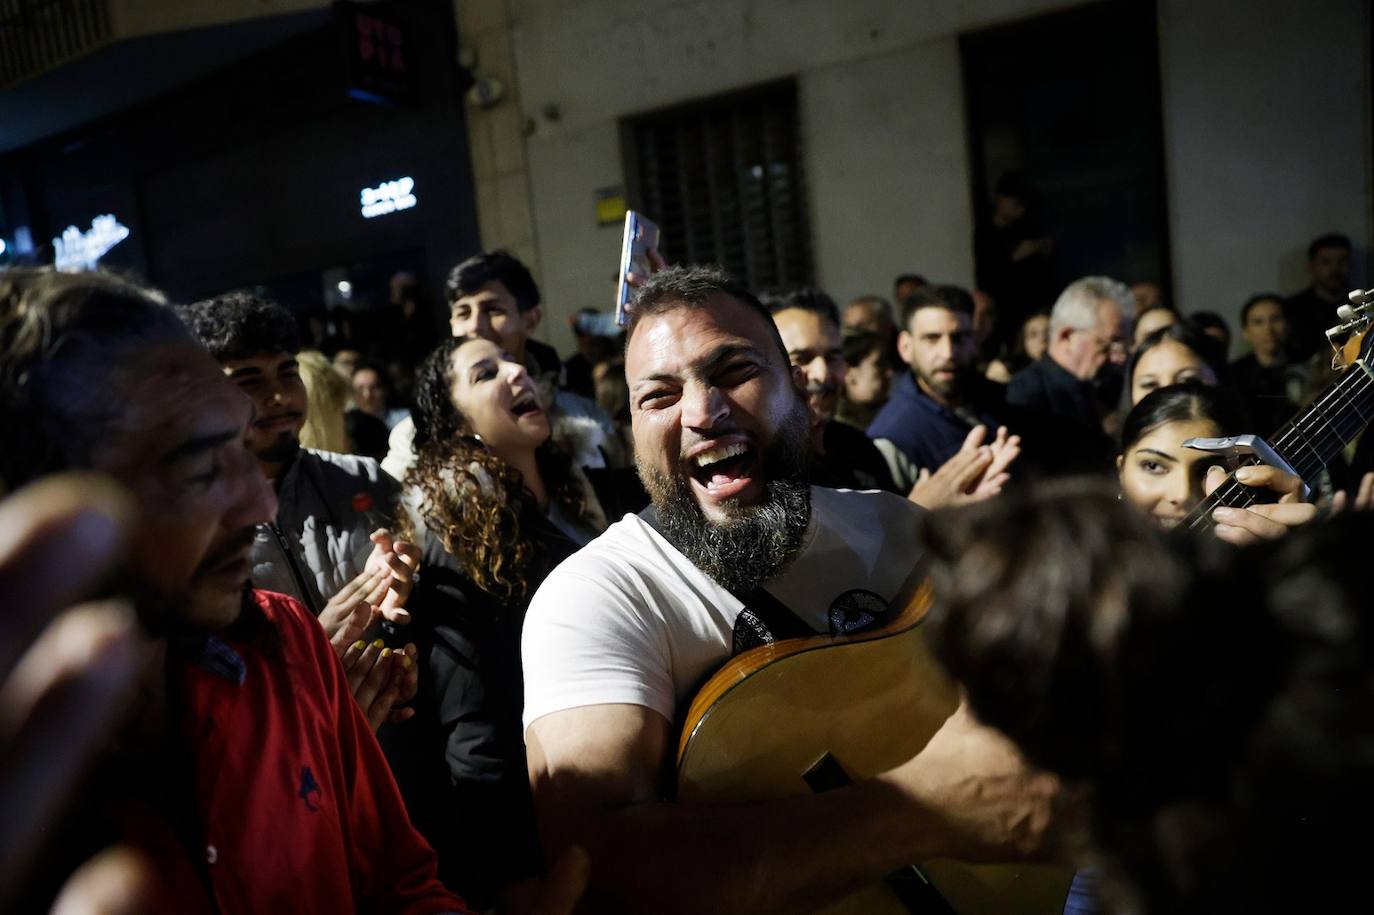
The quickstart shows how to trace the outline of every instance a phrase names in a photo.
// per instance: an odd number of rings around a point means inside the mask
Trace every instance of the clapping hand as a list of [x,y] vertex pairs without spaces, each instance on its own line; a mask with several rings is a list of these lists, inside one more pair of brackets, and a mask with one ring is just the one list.
[[988,429],[981,424],[970,431],[958,452],[933,473],[923,468],[907,498],[928,509],[966,505],[985,500],[999,494],[1010,479],[1008,469],[1020,454],[1020,437],[1008,434],[1006,427],[999,427],[993,441],[983,445]]

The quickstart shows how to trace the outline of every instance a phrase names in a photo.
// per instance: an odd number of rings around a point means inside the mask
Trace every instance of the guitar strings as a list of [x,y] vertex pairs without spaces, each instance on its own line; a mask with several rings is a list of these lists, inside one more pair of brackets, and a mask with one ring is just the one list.
[[[1322,434],[1334,436],[1342,448],[1349,441],[1336,431],[1337,424],[1328,418],[1324,407],[1330,407],[1343,398],[1360,421],[1351,428],[1354,433],[1370,419],[1360,407],[1361,399],[1374,390],[1374,377],[1357,365],[1350,368],[1350,373],[1331,386],[1306,410],[1281,429],[1273,444],[1280,452],[1295,444],[1305,444],[1315,457],[1317,466],[1326,467],[1313,443]],[[1220,503],[1235,504],[1244,499],[1241,507],[1247,507],[1255,501],[1250,489],[1237,481],[1232,473],[1225,484],[1206,498],[1185,520],[1184,525],[1191,530],[1210,521],[1210,514]],[[1313,428],[1303,432],[1303,421],[1315,421],[1318,415],[1324,420],[1320,429]],[[1306,460],[1293,458],[1294,469],[1304,479],[1308,474],[1300,471],[1298,465]],[[1374,408],[1374,398],[1370,398],[1370,405]],[[1315,472],[1315,465],[1308,472]]]

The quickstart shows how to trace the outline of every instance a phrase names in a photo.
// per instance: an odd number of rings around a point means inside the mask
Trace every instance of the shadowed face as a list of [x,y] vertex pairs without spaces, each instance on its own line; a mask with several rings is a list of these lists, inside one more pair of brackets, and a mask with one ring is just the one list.
[[110,474],[130,488],[142,512],[129,559],[129,573],[159,598],[159,605],[185,623],[215,630],[229,625],[238,617],[250,570],[249,557],[256,525],[273,519],[277,507],[273,491],[246,444],[252,432],[253,405],[202,348],[189,342],[149,347],[141,364],[127,367],[112,379],[128,409],[112,421],[99,449],[92,457],[92,468]]
[[822,427],[834,417],[843,388],[846,368],[843,357],[839,329],[832,321],[812,311],[789,307],[774,314],[773,318],[787,351],[790,363],[802,374],[814,428]]
[[267,353],[243,359],[222,362],[223,372],[252,400],[254,415],[247,437],[248,448],[265,464],[283,463],[298,449],[299,434],[305,422],[308,398],[295,356],[287,353]]
[[526,339],[538,323],[540,312],[538,306],[522,313],[515,298],[498,279],[483,284],[476,292],[460,295],[450,306],[450,329],[454,337],[477,336],[491,341],[518,361],[524,359]]

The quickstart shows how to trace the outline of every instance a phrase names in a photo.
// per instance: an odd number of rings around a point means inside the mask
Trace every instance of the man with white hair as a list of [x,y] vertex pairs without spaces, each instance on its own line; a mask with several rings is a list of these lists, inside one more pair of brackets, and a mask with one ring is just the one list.
[[1013,376],[1007,390],[1007,403],[1029,415],[1043,431],[1033,451],[1044,453],[1031,463],[1060,474],[1109,468],[1112,448],[1102,424],[1103,419],[1092,381],[1113,356],[1113,344],[1124,340],[1128,316],[1134,312],[1134,296],[1126,285],[1109,277],[1093,276],[1074,281],[1061,293],[1051,311],[1048,349],[1042,358]]

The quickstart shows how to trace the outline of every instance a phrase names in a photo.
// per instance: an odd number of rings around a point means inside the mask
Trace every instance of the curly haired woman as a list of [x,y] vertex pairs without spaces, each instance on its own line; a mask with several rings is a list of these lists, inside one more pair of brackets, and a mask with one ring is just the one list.
[[[414,637],[422,646],[420,702],[419,728],[407,736],[401,783],[415,785],[414,792],[452,791],[454,806],[428,804],[437,823],[425,826],[449,832],[435,846],[458,854],[441,854],[441,868],[481,908],[520,889],[522,879],[536,875],[541,865],[527,781],[521,720],[523,699],[520,634],[527,602],[551,569],[607,526],[601,505],[586,475],[553,437],[533,379],[491,341],[462,336],[442,343],[417,370],[413,410],[417,459],[405,480],[403,535],[424,548],[424,573],[411,607],[417,608]],[[434,783],[439,752],[447,762],[447,787]],[[413,776],[426,769],[430,781],[425,788]],[[438,725],[438,734],[420,734],[426,722]]]

